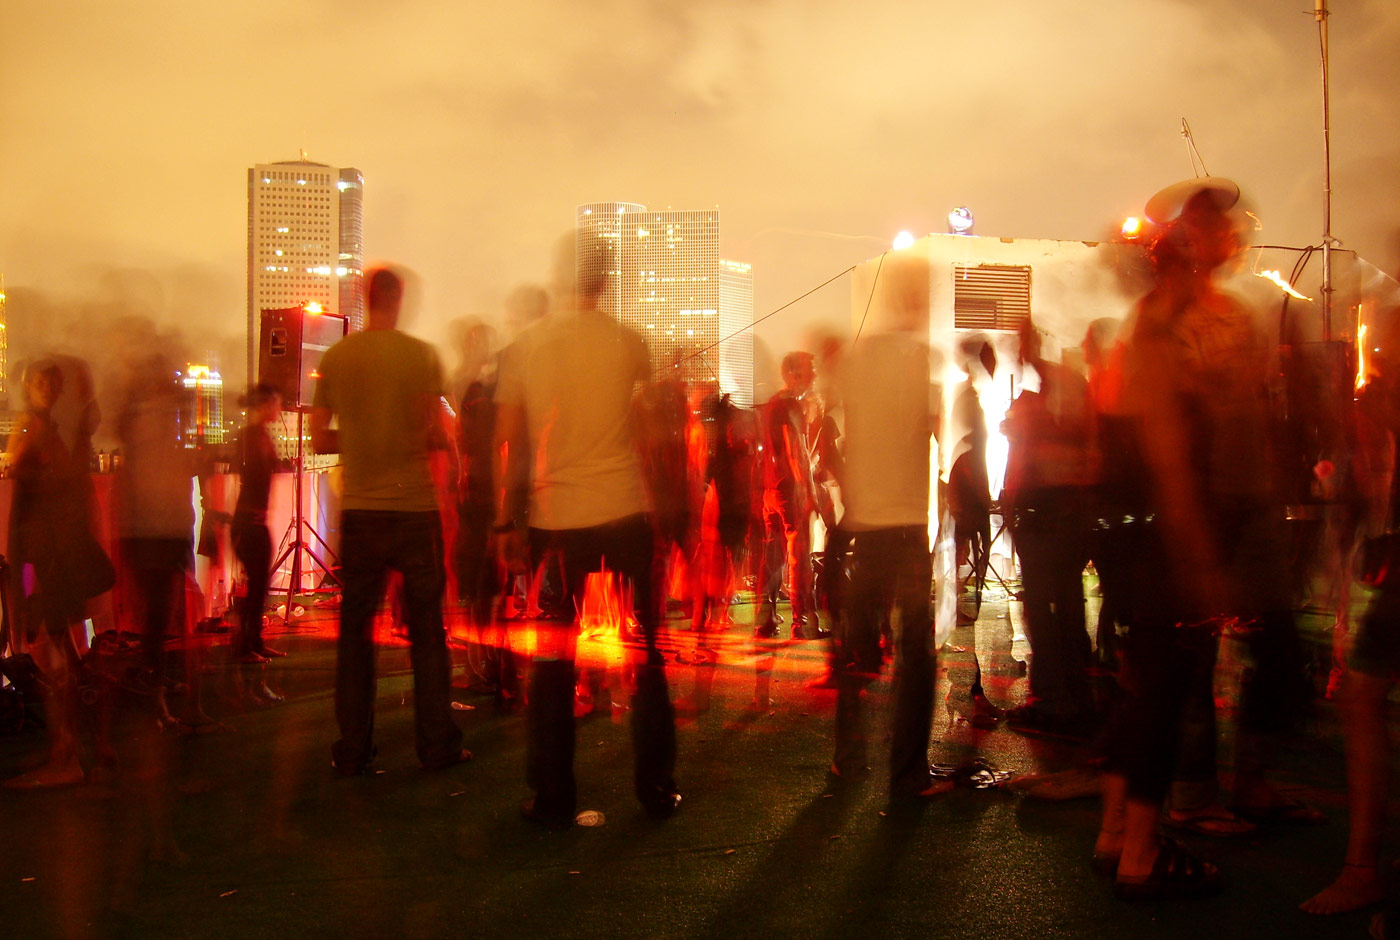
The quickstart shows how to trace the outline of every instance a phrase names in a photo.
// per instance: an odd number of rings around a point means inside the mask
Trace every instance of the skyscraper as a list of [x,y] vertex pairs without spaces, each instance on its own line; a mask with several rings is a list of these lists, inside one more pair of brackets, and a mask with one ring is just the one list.
[[669,374],[688,382],[714,380],[740,404],[752,402],[752,275],[747,264],[721,261],[719,254],[720,215],[718,209],[654,211],[635,203],[611,202],[580,205],[576,211],[579,275],[600,269],[608,275],[608,287],[602,302],[606,310],[644,336],[650,350],[653,376]]
[[362,264],[362,174],[356,168],[336,168],[304,159],[257,165],[248,170],[248,378],[251,383],[256,375],[260,311],[298,307],[314,301],[327,313],[345,316],[352,331],[363,327]]
[[188,364],[181,378],[184,394],[181,402],[180,415],[181,434],[186,448],[225,443],[226,438],[223,413],[223,402],[224,390],[222,377],[215,367],[207,365]]
[[0,274],[0,410],[7,410],[9,402],[8,389],[8,333],[6,309],[6,297],[3,274]]

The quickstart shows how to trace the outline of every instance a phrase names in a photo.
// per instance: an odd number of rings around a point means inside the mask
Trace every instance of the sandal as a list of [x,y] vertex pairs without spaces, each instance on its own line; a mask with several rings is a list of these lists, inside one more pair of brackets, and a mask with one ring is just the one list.
[[1221,886],[1219,871],[1214,865],[1190,855],[1172,840],[1163,839],[1151,872],[1142,882],[1116,881],[1114,887],[1115,896],[1121,900],[1136,901],[1171,900],[1200,897],[1216,892]]

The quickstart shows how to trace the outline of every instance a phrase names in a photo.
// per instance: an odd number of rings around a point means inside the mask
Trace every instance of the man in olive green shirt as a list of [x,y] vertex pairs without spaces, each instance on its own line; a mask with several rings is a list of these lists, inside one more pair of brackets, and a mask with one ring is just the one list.
[[328,350],[322,361],[311,414],[313,447],[319,453],[341,453],[344,479],[341,545],[343,594],[340,615],[335,702],[341,737],[332,750],[334,766],[343,775],[364,773],[376,753],[372,743],[375,679],[372,625],[390,569],[401,572],[415,686],[415,732],[418,757],[425,769],[439,769],[470,758],[450,712],[450,664],[441,610],[445,578],[442,528],[429,466],[429,450],[447,445],[438,414],[442,392],[442,371],[435,351],[427,344],[396,330],[404,285],[397,272],[384,268],[367,272],[368,312],[365,331],[351,334]]

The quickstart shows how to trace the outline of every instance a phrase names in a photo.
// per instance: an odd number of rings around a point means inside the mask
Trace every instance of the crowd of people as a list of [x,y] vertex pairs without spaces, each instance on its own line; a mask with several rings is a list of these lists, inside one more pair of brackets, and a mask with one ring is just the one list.
[[[678,594],[699,641],[732,628],[735,595],[753,591],[753,643],[825,641],[827,672],[814,682],[837,692],[830,775],[838,785],[868,770],[868,687],[890,668],[894,686],[887,778],[890,800],[934,799],[953,786],[930,766],[936,655],[931,521],[944,520],[956,552],[955,576],[966,570],[974,618],[988,571],[994,509],[1006,520],[1019,557],[1024,623],[1031,650],[1028,700],[1003,716],[1013,729],[1083,742],[1093,759],[1079,770],[1017,781],[1029,797],[1100,796],[1104,812],[1091,859],[1125,900],[1189,897],[1217,890],[1220,872],[1161,833],[1170,828],[1216,837],[1249,833],[1263,820],[1316,824],[1323,815],[1269,782],[1268,771],[1311,696],[1294,615],[1296,592],[1270,415],[1270,350],[1251,310],[1217,286],[1215,273],[1240,250],[1231,194],[1200,187],[1152,245],[1154,285],[1121,323],[1095,322],[1084,342],[1084,371],[1044,356],[1041,333],[1028,321],[1015,344],[1020,389],[1001,426],[1010,447],[999,507],[993,504],[987,465],[988,424],[977,391],[999,367],[993,342],[967,337],[949,352],[963,377],[944,388],[944,356],[929,343],[928,263],[907,251],[888,257],[878,318],[852,342],[784,356],[781,389],[758,407],[740,407],[718,385],[655,374],[645,341],[599,307],[608,268],[575,255],[606,248],[566,241],[551,291],[523,287],[510,298],[511,341],[498,350],[483,324],[463,330],[460,369],[447,376],[433,347],[397,329],[405,282],[391,267],[366,273],[367,325],[325,353],[310,414],[313,449],[338,456],[342,474],[334,770],[346,777],[367,773],[374,759],[374,621],[394,572],[400,596],[395,609],[411,645],[417,757],[427,771],[471,760],[453,715],[444,601],[453,584],[473,640],[465,667],[503,710],[524,709],[528,723],[524,818],[555,830],[573,826],[579,803],[574,767],[578,621],[592,575],[615,577],[628,664],[636,798],[647,815],[664,820],[678,811],[676,711],[659,642],[669,594]],[[79,656],[69,637],[86,599],[111,587],[112,568],[92,538],[84,453],[97,417],[57,421],[66,380],[58,362],[45,359],[25,376],[29,409],[9,447],[18,485],[9,546],[15,593],[46,683],[51,762],[8,786],[58,786],[83,779],[71,720]],[[172,438],[161,362],[147,364],[123,409],[122,562],[137,572],[150,674],[161,675],[161,640],[191,555],[189,503],[172,496],[194,472]],[[1342,874],[1303,907],[1321,915],[1382,901],[1379,842],[1387,784],[1385,701],[1400,667],[1400,587],[1382,565],[1338,693],[1346,717],[1351,833]],[[266,428],[281,406],[275,388],[253,385],[233,456],[243,482],[230,527],[249,586],[233,650],[245,664],[279,656],[260,633],[272,555],[266,517],[275,456]],[[1213,677],[1222,636],[1247,650],[1230,800],[1220,793]],[[1389,377],[1380,374],[1355,404],[1355,420],[1388,434],[1396,424]],[[1104,595],[1095,637],[1087,624],[1083,571],[1091,562]],[[510,642],[512,617],[534,624],[529,661]],[[1115,694],[1103,695],[1096,675],[1116,672]]]

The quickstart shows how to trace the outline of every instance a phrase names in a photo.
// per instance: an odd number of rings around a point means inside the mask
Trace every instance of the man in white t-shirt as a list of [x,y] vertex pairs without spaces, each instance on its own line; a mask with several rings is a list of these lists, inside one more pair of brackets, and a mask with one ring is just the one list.
[[935,663],[931,631],[932,564],[928,538],[931,441],[935,433],[941,395],[932,378],[932,359],[927,337],[927,264],[911,256],[887,262],[887,308],[881,312],[890,329],[860,336],[843,366],[840,386],[846,421],[843,477],[840,481],[845,510],[842,525],[854,538],[853,578],[837,640],[838,689],[835,756],[831,772],[843,779],[858,774],[866,764],[866,737],[861,694],[882,668],[879,636],[882,611],[893,601],[901,613],[889,779],[891,797],[926,798],[948,790],[952,783],[932,780],[927,754],[931,728]]
[[[646,812],[656,818],[670,817],[681,800],[672,777],[675,755],[674,717],[656,637],[662,611],[652,533],[647,518],[640,462],[633,440],[630,418],[634,388],[649,377],[649,354],[640,336],[596,307],[607,278],[602,274],[572,284],[574,251],[569,250],[556,272],[568,301],[522,335],[513,354],[503,361],[497,392],[497,441],[508,455],[506,493],[496,527],[504,555],[517,556],[527,510],[531,539],[551,545],[561,556],[571,598],[579,602],[587,574],[604,569],[617,573],[632,586],[636,618],[643,631],[632,711],[636,793]],[[552,828],[566,828],[573,823],[577,800],[573,770],[574,728],[573,714],[575,625],[540,623],[529,697],[528,781],[536,793],[521,806],[525,816]],[[509,496],[526,490],[519,484],[530,467],[528,509]]]

